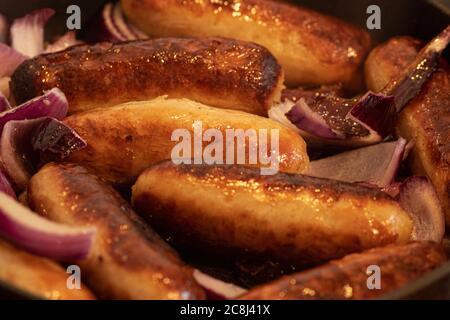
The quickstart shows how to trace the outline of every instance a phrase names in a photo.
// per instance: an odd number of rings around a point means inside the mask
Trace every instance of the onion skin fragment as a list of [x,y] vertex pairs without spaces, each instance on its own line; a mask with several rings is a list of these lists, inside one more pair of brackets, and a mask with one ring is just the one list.
[[17,192],[24,191],[30,178],[43,164],[52,161],[62,161],[72,153],[82,149],[87,146],[86,142],[74,131],[66,125],[53,118],[37,118],[39,119],[12,121],[6,123],[0,141],[0,155],[2,160],[3,168],[10,178]]

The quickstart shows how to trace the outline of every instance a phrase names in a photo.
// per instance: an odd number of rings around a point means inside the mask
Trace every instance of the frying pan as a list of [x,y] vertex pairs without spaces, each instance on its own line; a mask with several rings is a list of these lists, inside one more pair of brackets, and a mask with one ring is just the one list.
[[[348,21],[365,28],[367,19],[366,8],[370,5],[376,4],[381,8],[381,30],[370,30],[372,37],[376,43],[382,42],[393,36],[400,35],[408,35],[416,37],[425,41],[429,40],[450,23],[450,0],[356,0],[294,0],[288,1],[302,5]],[[82,19],[82,26],[100,9],[105,1],[79,0],[2,0],[0,4],[0,11],[11,18],[22,16],[32,10],[37,8],[50,7],[56,10],[56,17],[50,22],[47,32],[49,39],[65,32],[66,7],[71,4],[77,4],[81,7]],[[412,283],[381,298],[383,299],[450,299],[450,262]],[[34,297],[0,282],[0,299],[33,299]],[[448,60],[450,49],[445,53]]]

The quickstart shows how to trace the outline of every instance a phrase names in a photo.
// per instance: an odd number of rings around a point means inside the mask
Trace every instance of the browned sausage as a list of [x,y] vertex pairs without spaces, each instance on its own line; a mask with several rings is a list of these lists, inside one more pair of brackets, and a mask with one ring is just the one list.
[[58,264],[50,260],[27,253],[0,239],[0,282],[6,284],[12,288],[15,288],[32,295],[34,297],[43,299],[60,300],[90,300],[95,298],[89,289],[82,285],[80,289],[69,289],[67,285],[67,280],[70,275]]
[[412,230],[412,222],[408,213],[401,209],[397,202],[385,194],[374,189],[335,181],[292,174],[282,173],[272,176],[262,176],[257,169],[239,166],[175,165],[170,162],[165,162],[148,169],[141,175],[133,188],[132,200],[137,212],[150,222],[155,229],[177,246],[215,255],[226,256],[261,257],[288,265],[301,265],[321,262],[366,249],[393,243],[403,243],[409,240]]
[[[330,299],[368,299],[380,297],[413,281],[443,264],[446,260],[446,255],[441,245],[429,242],[414,242],[403,245],[391,245],[386,247],[373,249],[362,253],[349,255],[340,260],[336,260],[317,268],[284,277],[280,279],[253,289],[240,298],[246,300],[307,300]],[[380,281],[378,290],[376,281],[369,279],[369,275],[374,275],[374,266],[379,268]],[[370,290],[368,284],[376,286]]]
[[234,40],[220,38],[190,39],[167,38],[115,44],[105,43],[72,47],[65,51],[39,56],[25,62],[14,72],[11,82],[11,91],[16,101],[20,103],[32,98],[54,87],[58,87],[67,95],[70,113],[97,108],[102,108],[130,101],[147,100],[163,95],[168,95],[174,98],[189,98],[212,106],[239,110],[261,115],[265,115],[267,110],[274,102],[279,101],[284,79],[281,67],[267,49],[255,44]]
[[125,13],[132,23],[151,35],[162,36],[220,36],[255,42],[268,48],[280,62],[286,72],[286,80],[289,85],[314,84],[329,84],[342,82],[351,87],[358,83],[359,69],[370,47],[370,37],[368,33],[356,27],[339,20],[302,7],[287,4],[280,1],[260,0],[207,0],[203,1],[191,0],[122,0],[121,4]]
[[96,240],[88,258],[78,263],[90,286],[101,298],[116,299],[203,299],[205,294],[196,284],[192,274],[193,270],[183,265],[175,252],[135,215],[127,203],[109,186],[83,168],[72,164],[51,164],[44,167],[31,179],[28,190],[28,202],[36,211],[57,222],[80,226],[95,226],[97,230]]
[[[397,134],[409,140],[415,140],[415,145],[411,152],[410,162],[413,173],[419,175],[427,175],[434,184],[446,213],[447,226],[450,225],[450,70],[444,61],[423,87],[420,94],[408,104],[399,116],[397,126]],[[390,40],[376,48],[370,55],[366,64],[366,75],[370,89],[377,90],[383,87],[391,78],[396,76],[402,70],[414,59],[420,47],[420,42],[408,37],[398,37]]]

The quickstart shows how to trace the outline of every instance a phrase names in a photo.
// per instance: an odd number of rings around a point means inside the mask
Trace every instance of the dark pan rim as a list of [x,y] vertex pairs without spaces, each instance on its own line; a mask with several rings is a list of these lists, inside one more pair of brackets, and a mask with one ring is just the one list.
[[14,286],[4,281],[0,280],[0,297],[9,297],[6,299],[11,300],[42,300],[42,298],[40,298],[24,290]]

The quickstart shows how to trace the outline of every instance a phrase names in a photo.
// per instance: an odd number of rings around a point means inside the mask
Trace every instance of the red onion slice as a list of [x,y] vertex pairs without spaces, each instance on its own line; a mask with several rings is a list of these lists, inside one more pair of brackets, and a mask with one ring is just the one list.
[[15,70],[22,62],[26,60],[26,56],[25,56],[17,51],[2,43],[0,43],[0,77],[11,76]]
[[116,28],[126,40],[135,40],[140,39],[147,38],[147,36],[142,37],[143,34],[136,29],[135,27],[131,28],[129,23],[126,21],[122,11],[120,3],[119,2],[114,5],[114,6],[112,10],[112,19],[111,19],[113,23]]
[[414,224],[414,228],[412,236],[412,240],[417,240],[441,242],[443,239],[445,232],[445,215],[434,188],[428,178],[422,177],[410,177],[400,187],[400,192],[398,196],[398,200],[403,209],[411,214]]
[[4,193],[14,198],[16,198],[16,195],[8,179],[1,169],[0,171],[0,192]]
[[55,52],[62,51],[72,46],[77,45],[82,43],[82,42],[76,39],[76,37],[75,32],[71,31],[69,31],[52,43],[48,45],[47,46],[44,52],[47,53],[51,53]]
[[[284,124],[289,123],[291,127],[297,128],[299,132],[307,141],[310,146],[327,145],[342,147],[356,147],[368,145],[381,142],[383,138],[381,134],[371,126],[365,124],[364,126],[347,117],[348,113],[354,104],[383,104],[389,107],[393,98],[387,96],[370,93],[360,98],[349,99],[338,96],[344,93],[338,86],[323,86],[313,90],[300,88],[289,90],[284,90],[282,97],[283,102],[275,106],[269,110],[269,117]],[[285,111],[286,117],[281,114],[281,110]],[[296,105],[290,100],[297,101]]]
[[4,127],[0,142],[0,157],[2,160],[4,168],[16,188],[19,192],[25,189],[32,174],[42,165],[50,161],[59,161],[64,159],[73,152],[86,147],[86,143],[78,134],[61,122],[52,118],[39,118],[37,119],[8,122]]
[[9,27],[8,19],[3,15],[0,12],[0,43],[6,43],[8,39],[8,35]]
[[400,191],[400,188],[402,184],[401,182],[394,182],[383,188],[382,187],[382,191],[388,194],[393,198],[395,198],[399,195]]
[[148,39],[149,37],[149,35],[142,31],[132,24],[127,21],[125,17],[124,18],[132,34],[134,35],[135,39]]
[[[7,99],[10,95],[10,90],[9,85],[10,81],[10,77],[0,77],[0,93],[2,93]],[[1,110],[0,113],[3,111],[5,110]]]
[[112,42],[118,42],[127,40],[125,36],[119,31],[113,22],[112,19],[114,5],[111,3],[107,3],[103,8],[102,12],[91,22],[87,29],[87,33],[82,37],[89,42],[94,43],[105,41]]
[[342,139],[345,137],[342,133],[333,131],[333,130],[327,123],[323,117],[317,113],[311,110],[303,97],[298,102],[294,104],[292,108],[285,114],[287,119],[298,128],[303,131],[305,131],[318,137],[328,139]]
[[387,187],[393,182],[399,167],[404,157],[405,148],[407,143],[405,139],[401,138],[393,142],[388,142],[341,153],[331,157],[311,162],[309,170],[307,174],[311,176],[319,177],[348,182],[365,182],[383,188]]
[[55,223],[39,216],[12,198],[0,192],[0,235],[7,239],[18,246],[34,254],[60,261],[74,261],[81,260],[87,257],[95,238],[96,228],[87,227],[74,227]]
[[8,100],[3,94],[1,90],[0,93],[0,114],[5,111],[9,109],[10,109],[10,105]]
[[206,292],[208,300],[229,300],[234,299],[243,294],[247,292],[247,290],[233,284],[227,283],[223,281],[210,276],[196,269],[193,274],[195,280]]
[[115,38],[119,41],[125,41],[128,39],[126,34],[123,33],[123,30],[120,29],[115,18],[114,11],[115,13],[115,6],[113,3],[109,3],[105,5],[103,17],[104,18],[104,22],[107,28]]
[[68,109],[68,102],[63,92],[57,88],[53,88],[41,96],[33,99],[19,106],[4,112],[0,114],[0,133],[1,133],[6,123],[13,120],[18,120],[33,119],[43,117],[52,117],[61,120],[66,116]]
[[43,52],[44,48],[44,28],[49,19],[54,15],[55,11],[49,8],[44,8],[32,12],[21,18],[14,20],[10,30],[11,34],[11,42],[14,49],[28,57],[33,57]]

